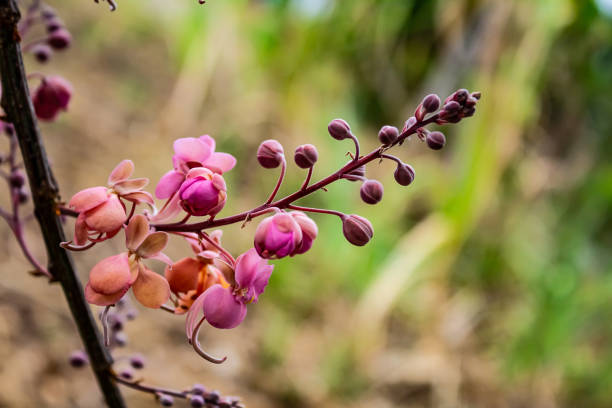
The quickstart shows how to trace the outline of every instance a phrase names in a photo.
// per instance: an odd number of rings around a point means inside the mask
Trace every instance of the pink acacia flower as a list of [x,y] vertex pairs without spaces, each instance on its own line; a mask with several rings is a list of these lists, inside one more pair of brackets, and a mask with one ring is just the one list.
[[252,302],[257,302],[267,285],[274,267],[266,260],[260,257],[253,248],[239,256],[236,261],[235,272],[235,283],[231,286],[225,287],[221,284],[214,284],[196,299],[187,315],[186,326],[187,335],[191,342],[200,312],[204,313],[204,318],[214,327],[222,329],[230,329],[239,325],[245,318],[247,311],[246,305]]
[[190,169],[178,192],[181,207],[189,214],[197,216],[203,216],[207,215],[214,216],[224,207],[227,195],[225,181],[221,175],[213,172],[206,168],[200,167]]
[[231,155],[227,153],[215,152],[215,140],[208,135],[204,135],[197,138],[182,138],[175,141],[173,146],[175,154],[172,159],[174,169],[163,175],[156,187],[155,196],[160,199],[170,199],[166,206],[155,218],[156,222],[168,219],[176,215],[179,211],[178,198],[176,194],[185,180],[190,169],[201,167],[207,168],[212,172],[220,175],[232,169],[236,163],[236,159]]
[[[124,160],[118,164],[108,177],[108,187],[94,187],[83,190],[75,194],[68,203],[69,208],[79,212],[75,226],[74,242],[78,245],[84,245],[89,240],[100,240],[105,233],[107,238],[114,236],[122,226],[127,218],[125,208],[120,198],[127,200],[135,204],[145,203],[153,206],[154,202],[150,194],[141,190],[149,183],[147,178],[129,179],[135,169],[132,160]],[[92,237],[91,234],[99,234],[99,237]]]
[[[263,220],[258,226],[255,233],[254,242],[254,246],[260,256],[269,259],[279,259],[289,255],[291,256],[305,252],[309,249],[317,233],[316,224],[303,213],[299,212],[292,213],[282,212],[278,213]],[[304,241],[304,231],[307,235]]]
[[101,306],[114,305],[132,287],[135,298],[144,306],[151,308],[158,308],[168,300],[170,295],[170,288],[166,279],[147,268],[143,263],[142,259],[157,259],[169,264],[171,262],[167,256],[161,252],[167,244],[168,236],[165,232],[151,232],[147,218],[142,215],[135,215],[130,221],[126,229],[126,242],[127,252],[112,256],[104,259],[94,266],[90,272],[89,280],[85,289],[85,296],[88,302]]

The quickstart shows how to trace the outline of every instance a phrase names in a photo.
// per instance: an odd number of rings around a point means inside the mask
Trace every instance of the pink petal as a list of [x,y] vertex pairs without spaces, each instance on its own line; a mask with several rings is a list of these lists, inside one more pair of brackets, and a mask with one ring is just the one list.
[[100,306],[107,306],[112,305],[118,302],[125,294],[129,288],[129,287],[112,295],[104,295],[97,292],[93,290],[89,284],[87,284],[84,292],[87,302]]
[[204,292],[203,309],[207,321],[214,327],[222,329],[230,329],[239,325],[245,318],[247,310],[244,304],[236,300],[230,288],[224,289],[220,284],[215,284]]
[[134,251],[141,245],[149,233],[150,231],[149,227],[149,223],[145,216],[140,214],[137,214],[131,218],[126,230],[126,246],[128,250]]
[[187,313],[186,319],[186,323],[185,327],[187,339],[191,342],[192,340],[192,335],[196,325],[200,319],[200,316],[202,312],[202,306],[204,301],[205,295],[204,297],[205,291],[193,302]]
[[167,265],[172,265],[173,263],[173,261],[166,255],[162,252],[160,252],[156,254],[151,256],[148,256],[147,259],[157,260],[162,262],[166,264]]
[[181,209],[179,204],[180,198],[177,192],[169,201],[161,211],[151,218],[151,222],[160,223],[166,222],[173,218],[180,213]]
[[149,178],[138,178],[132,179],[123,180],[114,184],[113,187],[114,190],[121,195],[132,193],[138,191],[145,187],[149,182]]
[[96,207],[105,202],[109,198],[109,194],[107,188],[103,187],[94,187],[79,191],[73,196],[69,202],[68,206],[76,211],[81,212],[87,211],[92,209]]
[[134,170],[134,163],[130,160],[123,160],[116,166],[110,174],[108,180],[108,184],[112,185],[118,182],[129,178],[132,174]]
[[170,287],[173,292],[187,292],[197,287],[198,276],[203,265],[193,258],[183,258],[165,269],[165,275]]
[[216,152],[212,154],[210,158],[206,160],[203,164],[206,167],[217,173],[221,174],[230,170],[233,169],[236,164],[236,158],[230,154],[220,152]]
[[197,162],[201,163],[209,158],[212,152],[211,147],[199,139],[193,138],[182,138],[176,140],[173,145],[176,156],[184,162]]
[[199,137],[198,139],[203,142],[208,146],[209,146],[211,152],[214,152],[216,147],[216,143],[214,139],[210,136],[206,134]]
[[85,217],[85,213],[81,212],[77,218],[75,224],[75,229],[74,240],[76,244],[81,246],[86,244],[88,240],[88,232]]
[[185,178],[185,174],[174,170],[172,170],[163,175],[155,189],[155,194],[157,198],[162,199],[168,198],[172,196],[180,187]]
[[138,277],[132,286],[133,292],[135,297],[143,306],[151,308],[158,308],[168,300],[170,296],[170,288],[166,279],[141,265],[139,269]]
[[126,215],[124,206],[116,195],[111,194],[109,198],[105,203],[91,210],[86,213],[86,222],[89,229],[100,232],[110,232],[116,230],[122,226],[127,217]]
[[143,258],[149,258],[156,255],[162,251],[166,247],[168,240],[168,233],[161,231],[160,231],[149,234],[142,243],[136,250],[137,255]]
[[143,191],[139,191],[130,193],[121,196],[123,198],[133,203],[138,204],[145,203],[154,208],[154,202],[153,198],[150,193]]
[[128,258],[126,253],[117,255],[106,258],[97,263],[90,272],[88,285],[96,292],[103,295],[112,295],[123,290],[129,289],[131,279],[130,266],[128,262]]

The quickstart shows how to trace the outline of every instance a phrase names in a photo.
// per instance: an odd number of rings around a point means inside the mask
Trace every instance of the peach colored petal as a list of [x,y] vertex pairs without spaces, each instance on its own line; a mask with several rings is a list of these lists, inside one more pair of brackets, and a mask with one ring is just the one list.
[[162,252],[157,253],[157,254],[147,257],[147,259],[151,259],[160,261],[166,264],[167,265],[172,265],[173,263],[173,261],[166,255]]
[[173,292],[188,292],[188,291],[196,288],[199,273],[202,267],[202,264],[193,258],[183,258],[175,263],[171,266],[166,267],[165,271],[165,275],[170,287]]
[[112,185],[120,181],[128,179],[132,174],[134,170],[134,163],[130,160],[123,160],[116,166],[110,174],[108,180],[108,184]]
[[140,257],[144,258],[148,258],[158,254],[166,247],[168,240],[168,233],[161,231],[160,231],[149,234],[142,243],[137,249],[136,252]]
[[100,306],[107,306],[112,305],[118,302],[125,294],[129,288],[128,287],[124,290],[111,295],[104,295],[97,292],[93,290],[89,284],[87,284],[84,291],[86,300],[91,304],[94,304]]
[[170,288],[166,279],[141,265],[138,276],[132,287],[134,295],[136,298],[143,306],[151,308],[158,308],[168,300],[170,295]]
[[146,186],[149,182],[149,178],[138,178],[132,179],[123,180],[114,184],[113,187],[114,190],[121,195],[123,195],[139,191]]
[[179,206],[180,197],[178,193],[175,193],[165,206],[161,210],[161,211],[152,217],[150,221],[158,223],[166,222],[170,220],[180,213],[181,209],[180,204]]
[[106,258],[97,263],[90,272],[88,285],[96,292],[105,295],[112,295],[130,286],[131,277],[127,254],[124,253]]
[[88,232],[85,217],[85,213],[80,213],[76,220],[75,224],[75,228],[74,241],[77,245],[81,246],[86,244],[88,240]]
[[69,201],[68,206],[76,211],[80,212],[84,212],[92,209],[102,204],[109,199],[109,194],[107,188],[103,187],[92,187],[80,191],[73,196]]
[[131,251],[135,251],[143,242],[149,233],[149,223],[145,216],[140,214],[137,214],[132,217],[127,227],[126,232],[126,247]]
[[153,198],[149,192],[143,191],[138,191],[122,195],[122,199],[123,198],[133,203],[138,204],[145,203],[154,208],[154,202]]
[[126,215],[124,206],[116,195],[111,194],[108,200],[101,205],[86,213],[86,223],[90,230],[101,232],[109,232],[114,231],[121,227],[126,219]]

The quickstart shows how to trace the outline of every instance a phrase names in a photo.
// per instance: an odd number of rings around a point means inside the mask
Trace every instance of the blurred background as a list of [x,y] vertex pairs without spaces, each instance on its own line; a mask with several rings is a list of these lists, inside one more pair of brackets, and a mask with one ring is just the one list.
[[[50,0],[75,38],[72,47],[43,66],[28,55],[27,70],[65,76],[76,89],[69,110],[58,122],[42,125],[45,143],[65,199],[84,187],[104,184],[111,169],[125,157],[136,162],[136,177],[150,177],[153,185],[171,166],[172,140],[208,133],[216,138],[218,149],[237,156],[238,166],[226,175],[230,195],[222,216],[252,208],[265,200],[278,174],[258,167],[254,153],[262,139],[277,138],[290,155],[298,144],[314,143],[320,154],[315,180],[342,166],[352,145],[329,138],[325,125],[336,116],[348,120],[366,152],[377,146],[376,132],[384,124],[401,127],[425,94],[435,92],[444,98],[460,86],[483,92],[475,117],[445,128],[447,148],[436,153],[414,139],[394,152],[416,169],[416,181],[407,188],[394,183],[392,163],[372,163],[367,175],[385,183],[385,199],[375,207],[360,202],[357,184],[342,181],[300,203],[367,216],[375,226],[375,239],[362,249],[345,242],[337,217],[315,217],[321,231],[311,251],[299,257],[279,261],[266,292],[241,326],[231,331],[205,330],[201,341],[212,354],[230,356],[225,364],[215,367],[196,356],[184,338],[184,319],[141,307],[138,318],[125,329],[130,343],[115,355],[146,354],[149,363],[141,373],[146,382],[181,389],[198,382],[229,395],[240,395],[249,407],[612,407],[612,146],[612,2],[607,0],[210,0],[202,7],[194,0],[119,0],[116,13],[90,0]],[[103,405],[91,371],[71,369],[66,361],[71,351],[82,347],[59,287],[28,276],[28,266],[4,223],[0,228],[0,407],[99,407]],[[122,250],[122,237],[75,256],[82,279],[98,260]],[[250,247],[256,222],[241,230],[238,225],[225,228],[224,244],[237,255]],[[294,192],[306,174],[291,163],[282,193]],[[154,398],[124,389],[130,408],[155,406]],[[190,249],[177,239],[167,251],[174,260],[187,255]],[[45,256],[34,222],[28,234],[36,253]]]

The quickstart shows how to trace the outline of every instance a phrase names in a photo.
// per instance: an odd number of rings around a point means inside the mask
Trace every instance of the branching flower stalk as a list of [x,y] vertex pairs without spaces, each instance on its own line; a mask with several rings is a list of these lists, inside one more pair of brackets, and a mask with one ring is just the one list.
[[[293,158],[296,165],[308,172],[299,189],[285,197],[276,198],[288,170],[284,148],[277,140],[265,140],[257,150],[257,161],[266,169],[280,169],[278,180],[262,204],[237,214],[219,217],[230,193],[223,174],[236,167],[237,161],[231,154],[216,151],[216,141],[209,135],[176,139],[173,145],[172,168],[158,182],[153,195],[145,190],[150,179],[133,176],[136,167],[130,159],[121,160],[110,173],[106,183],[79,191],[64,205],[61,201],[38,131],[36,119],[51,121],[68,108],[72,93],[72,86],[64,78],[33,73],[26,77],[23,69],[19,40],[40,26],[46,34],[25,43],[23,50],[34,54],[39,63],[48,61],[52,51],[65,49],[72,40],[55,11],[38,0],[33,0],[21,25],[15,0],[0,0],[0,70],[3,88],[2,105],[6,113],[0,117],[0,128],[9,138],[9,150],[0,163],[8,168],[0,173],[8,181],[11,209],[0,209],[0,214],[9,224],[25,256],[35,269],[34,273],[61,282],[88,352],[75,351],[69,360],[75,368],[91,364],[109,407],[125,406],[115,385],[119,384],[153,395],[161,406],[172,406],[174,398],[187,399],[192,407],[240,407],[238,398],[226,398],[197,384],[184,391],[145,385],[133,372],[146,366],[143,356],[117,357],[114,365],[110,353],[126,345],[125,323],[136,317],[136,309],[130,304],[129,291],[142,306],[185,317],[185,338],[198,355],[215,364],[223,363],[227,358],[211,356],[202,347],[198,338],[200,330],[209,325],[219,329],[232,329],[244,322],[248,306],[258,302],[273,272],[272,260],[304,254],[313,246],[318,234],[317,224],[308,214],[337,216],[341,221],[343,235],[352,245],[365,246],[375,234],[372,222],[358,215],[344,213],[335,209],[303,207],[297,201],[342,180],[362,183],[358,193],[365,203],[372,205],[382,202],[384,189],[382,183],[367,177],[366,166],[375,161],[391,160],[397,165],[393,176],[399,185],[408,187],[415,179],[415,169],[388,152],[415,136],[434,150],[443,148],[447,140],[442,132],[428,130],[426,126],[456,123],[474,114],[481,93],[459,89],[443,101],[434,93],[426,96],[400,130],[394,126],[384,125],[378,133],[379,147],[362,156],[359,141],[344,119],[334,119],[327,125],[330,136],[339,141],[350,139],[354,146],[349,161],[334,172],[311,184],[314,168],[319,159],[316,147],[309,143],[295,148]],[[48,251],[50,267],[46,268],[31,254],[23,235],[23,219],[18,209],[27,199],[24,176],[16,153],[19,143],[38,219]],[[91,270],[85,288],[81,288],[66,250],[83,252],[110,239],[124,239],[126,250],[99,261]],[[221,243],[222,231],[217,228],[234,224],[243,225],[265,215],[255,230],[252,247],[236,256]],[[171,260],[163,251],[171,237],[179,238],[191,248],[190,255],[178,260]],[[99,315],[104,334],[103,342],[85,301],[104,308]],[[75,217],[73,239],[64,239],[61,221],[66,216]],[[166,266],[162,276],[148,266],[152,262],[161,262]],[[30,99],[27,79],[40,82]],[[107,0],[112,10],[116,7],[115,1]],[[159,208],[155,199],[164,200]]]

